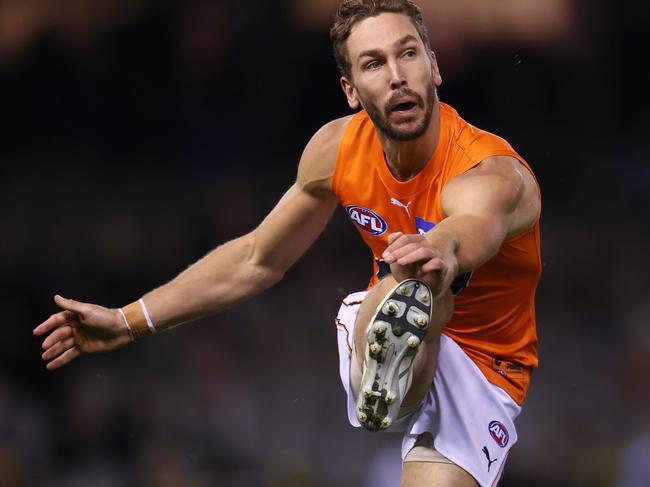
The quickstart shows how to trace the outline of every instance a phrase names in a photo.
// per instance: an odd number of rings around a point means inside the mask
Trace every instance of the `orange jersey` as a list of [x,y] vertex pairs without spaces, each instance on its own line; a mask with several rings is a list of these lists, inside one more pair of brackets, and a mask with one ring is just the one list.
[[[405,182],[398,181],[392,174],[385,161],[383,150],[373,125],[366,112],[360,112],[351,119],[342,137],[331,187],[374,255],[374,275],[369,286],[376,284],[383,263],[382,255],[388,244],[388,235],[395,232],[424,233],[445,218],[440,204],[442,190],[451,179],[474,167],[490,156],[504,155],[516,158],[530,171],[529,166],[504,139],[476,128],[464,121],[452,107],[440,102],[440,133],[438,145],[430,161],[417,176]],[[518,404],[523,404],[532,371],[538,364],[534,301],[536,287],[541,273],[539,215],[533,225],[526,230],[505,240],[497,255],[472,273],[467,287],[455,297],[455,312],[443,332],[457,342],[491,382],[507,391]]]

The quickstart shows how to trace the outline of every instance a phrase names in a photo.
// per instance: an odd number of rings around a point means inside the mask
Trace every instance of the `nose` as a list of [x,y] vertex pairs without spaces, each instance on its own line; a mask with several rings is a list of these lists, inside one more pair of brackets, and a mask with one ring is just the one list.
[[392,90],[397,90],[402,87],[406,85],[406,79],[399,67],[397,63],[390,63],[390,75],[391,77],[390,82],[390,86]]

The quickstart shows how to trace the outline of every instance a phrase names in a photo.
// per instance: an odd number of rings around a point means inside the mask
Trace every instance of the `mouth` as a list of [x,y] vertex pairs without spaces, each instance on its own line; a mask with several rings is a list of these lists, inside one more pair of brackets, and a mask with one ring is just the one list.
[[400,119],[409,118],[414,116],[417,109],[420,105],[418,96],[412,93],[403,93],[392,97],[388,105],[388,114],[396,116]]
[[414,109],[417,105],[417,103],[413,101],[405,101],[407,102],[403,102],[396,105],[391,108],[391,112],[409,112]]
[[400,100],[389,108],[389,117],[391,117],[395,123],[401,123],[408,122],[415,119],[418,113],[417,112],[419,105],[417,101],[413,99],[407,100]]

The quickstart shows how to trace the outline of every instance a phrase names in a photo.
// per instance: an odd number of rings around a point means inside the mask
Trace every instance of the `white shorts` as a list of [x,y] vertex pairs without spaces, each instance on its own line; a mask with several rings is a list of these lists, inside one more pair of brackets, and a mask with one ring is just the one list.
[[[501,476],[509,450],[518,441],[514,420],[522,410],[504,390],[490,383],[476,365],[454,341],[445,335],[442,331],[438,363],[432,386],[422,401],[420,406],[407,421],[399,421],[395,430],[403,433],[402,456],[403,460],[413,447],[419,435],[426,432],[431,433],[434,439],[434,448],[445,457],[471,474],[482,487],[490,487],[496,485]],[[366,292],[352,293],[344,299],[336,319],[341,379],[347,395],[349,423],[357,428],[361,426],[356,416],[356,399],[351,391],[350,369],[353,345],[354,325],[359,308]]]

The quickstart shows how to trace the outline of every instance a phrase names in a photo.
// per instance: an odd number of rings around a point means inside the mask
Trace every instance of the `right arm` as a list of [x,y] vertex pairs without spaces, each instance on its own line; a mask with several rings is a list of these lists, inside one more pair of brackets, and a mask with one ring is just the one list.
[[[340,139],[350,117],[346,117],[327,124],[316,133],[304,150],[299,166],[297,180],[257,228],[250,233],[219,246],[166,284],[148,293],[142,298],[158,331],[222,311],[255,295],[279,281],[286,272],[311,245],[322,231],[332,215],[337,203],[331,185]],[[43,343],[43,359],[47,361],[48,370],[60,367],[82,354],[112,350],[130,342],[129,333],[119,310],[57,297],[54,302],[65,311],[54,314],[34,330],[34,334],[40,336],[47,335]]]
[[281,280],[285,273],[315,240],[331,217],[336,205],[336,200],[332,194],[314,195],[295,183],[285,194],[272,211],[254,231],[220,246],[184,271],[170,282],[146,294],[143,298],[158,329],[164,329],[227,309],[259,293]]

